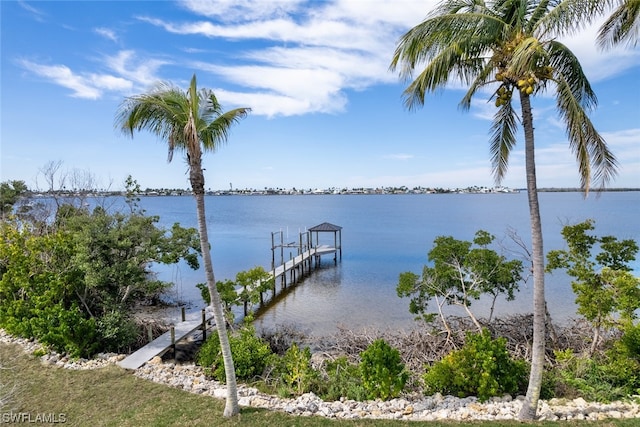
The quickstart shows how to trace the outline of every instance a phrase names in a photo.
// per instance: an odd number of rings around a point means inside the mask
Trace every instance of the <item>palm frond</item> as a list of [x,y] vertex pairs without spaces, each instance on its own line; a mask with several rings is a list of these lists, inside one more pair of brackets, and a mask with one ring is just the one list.
[[229,131],[232,125],[247,116],[251,110],[250,108],[239,108],[230,110],[220,115],[205,128],[200,131],[200,138],[205,151],[215,151],[220,145],[225,143],[228,141]]
[[482,67],[479,72],[475,73],[476,77],[469,85],[469,88],[459,104],[459,107],[464,110],[469,110],[471,105],[471,101],[476,92],[482,87],[489,83],[494,74],[495,65],[488,61],[482,61]]
[[510,64],[510,71],[516,75],[524,76],[540,67],[544,63],[548,63],[548,56],[543,44],[535,37],[527,37],[522,39],[515,48]]
[[405,106],[410,110],[423,105],[425,93],[434,91],[446,85],[453,68],[457,67],[460,63],[460,53],[455,45],[451,45],[448,49],[441,51],[439,55],[432,59],[424,69],[403,92],[405,100]]
[[609,18],[602,24],[597,37],[597,43],[602,48],[611,48],[616,45],[625,43],[631,47],[636,47],[640,36],[640,0],[624,0],[613,12]]
[[395,50],[389,69],[394,72],[400,67],[400,76],[407,80],[411,78],[414,69],[421,64],[425,64],[447,51],[451,51],[453,46],[460,51],[460,57],[471,58],[487,51],[495,41],[495,27],[504,25],[496,17],[480,13],[468,13],[464,14],[450,14],[434,17],[419,24],[408,31],[400,40]]
[[591,24],[596,18],[602,14],[613,0],[555,0],[549,2],[548,8],[545,14],[538,19],[534,27],[535,34],[540,37],[547,36],[560,36],[573,34]]
[[218,144],[226,141],[229,127],[251,112],[249,108],[241,108],[224,112],[213,92],[207,89],[198,90],[195,74],[191,80],[189,88],[185,91],[168,83],[160,83],[149,92],[127,98],[121,105],[116,115],[116,127],[128,135],[133,136],[134,131],[147,130],[168,143],[168,161],[172,161],[174,150],[186,151],[188,159],[196,160],[200,158],[203,150],[213,150]]
[[560,77],[556,82],[557,86],[557,108],[563,121],[567,128],[567,136],[570,147],[576,158],[581,182],[581,188],[587,193],[591,186],[591,182],[595,182],[597,187],[603,188],[616,176],[618,165],[614,155],[609,149],[604,139],[596,130],[584,109],[579,99],[575,97],[570,82]]
[[452,14],[462,14],[483,13],[487,11],[487,8],[484,0],[449,0],[447,1],[443,1],[436,6],[431,12],[430,16],[433,17]]
[[499,108],[494,116],[493,123],[491,129],[490,148],[492,167],[495,182],[499,185],[506,174],[510,154],[512,149],[516,143],[517,121],[517,116],[510,101]]
[[525,34],[534,34],[535,30],[538,26],[539,22],[544,19],[548,15],[549,11],[549,7],[557,7],[558,1],[556,0],[544,0],[532,5],[533,9],[530,11],[530,15],[527,23],[525,29]]
[[597,97],[588,80],[577,57],[563,44],[556,41],[551,41],[548,46],[549,58],[549,62],[555,71],[556,76],[561,76],[571,89],[572,95],[579,103],[582,108],[588,111],[593,110],[597,105]]
[[501,1],[496,1],[493,6],[495,13],[505,22],[509,24],[511,28],[522,32],[526,27],[530,12],[529,10],[532,2],[527,0],[503,0]]
[[[465,84],[471,84],[475,81],[479,82],[487,79],[482,74],[486,67],[488,53],[496,43],[494,31],[488,31],[486,27],[487,15],[477,14],[467,14],[463,15],[446,15],[426,21],[410,30],[402,39],[395,52],[391,67],[392,71],[402,64],[400,76],[408,80],[418,65],[427,64],[404,91],[405,105],[409,110],[424,104],[424,94],[444,87],[453,77]],[[504,25],[493,17],[489,17],[493,27],[500,27]]]

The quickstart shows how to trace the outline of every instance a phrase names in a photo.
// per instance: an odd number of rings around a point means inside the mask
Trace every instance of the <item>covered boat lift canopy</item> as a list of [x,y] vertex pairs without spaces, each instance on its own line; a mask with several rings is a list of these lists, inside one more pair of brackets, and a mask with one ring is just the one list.
[[[343,227],[326,222],[307,229],[311,236],[311,242],[312,246],[319,247],[319,233],[334,233],[334,247],[339,255],[340,259],[342,259],[341,238],[341,232],[342,228]],[[314,243],[313,237],[315,233],[315,246]]]

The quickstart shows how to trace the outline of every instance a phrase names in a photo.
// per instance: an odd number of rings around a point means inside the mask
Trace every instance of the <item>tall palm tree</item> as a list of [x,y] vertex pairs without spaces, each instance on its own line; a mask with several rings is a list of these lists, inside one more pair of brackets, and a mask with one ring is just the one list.
[[[578,60],[568,48],[554,37],[573,28],[572,18],[575,14],[578,0],[444,0],[430,13],[425,20],[408,31],[398,42],[390,67],[410,83],[404,91],[405,105],[409,110],[424,105],[425,94],[446,86],[451,77],[470,87],[461,101],[461,107],[468,110],[473,96],[483,89],[489,90],[497,108],[491,129],[490,148],[495,181],[499,184],[506,174],[510,154],[516,143],[518,119],[514,105],[514,91],[518,96],[525,143],[526,176],[532,244],[534,334],[532,348],[532,366],[526,398],[519,416],[523,419],[535,419],[544,368],[545,333],[544,256],[536,177],[534,134],[531,97],[547,90],[554,90],[557,110],[566,127],[569,145],[577,160],[582,188],[587,192],[593,179],[603,186],[616,174],[616,160],[586,114],[597,105],[597,100]],[[416,69],[421,71],[414,77]]]
[[210,294],[211,305],[220,341],[226,374],[227,396],[224,412],[225,417],[236,415],[239,411],[235,373],[220,296],[216,287],[210,252],[206,221],[204,198],[205,192],[205,181],[202,166],[202,151],[213,151],[227,140],[230,127],[251,112],[249,108],[239,108],[224,112],[216,97],[212,91],[205,89],[197,90],[195,73],[186,92],[168,83],[162,83],[147,93],[130,97],[123,102],[117,114],[116,124],[124,132],[133,136],[134,131],[147,130],[168,142],[169,155],[167,160],[171,161],[175,149],[186,152],[190,182],[196,201],[198,228],[207,284]]

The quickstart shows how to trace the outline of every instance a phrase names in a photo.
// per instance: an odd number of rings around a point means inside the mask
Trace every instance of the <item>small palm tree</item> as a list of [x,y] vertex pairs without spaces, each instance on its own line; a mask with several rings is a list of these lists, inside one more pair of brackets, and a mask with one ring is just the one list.
[[205,191],[205,181],[202,166],[202,151],[213,151],[228,139],[228,133],[231,125],[243,118],[250,112],[250,108],[239,108],[224,112],[213,92],[207,89],[197,90],[195,73],[186,92],[168,83],[162,83],[147,93],[127,98],[121,105],[116,118],[116,126],[133,137],[134,131],[147,130],[168,142],[169,155],[168,160],[172,159],[174,150],[185,151],[189,171],[189,178],[196,201],[198,228],[207,283],[216,326],[219,336],[226,374],[227,396],[224,412],[225,418],[239,413],[235,373],[220,296],[216,288],[207,230],[204,199]]
[[[593,179],[603,186],[616,174],[616,160],[588,117],[587,112],[596,106],[597,100],[579,62],[572,52],[554,37],[575,28],[574,17],[593,4],[592,0],[445,0],[421,23],[408,31],[398,42],[391,64],[391,70],[399,69],[400,75],[411,82],[404,92],[406,107],[412,109],[424,104],[426,92],[432,92],[446,85],[452,77],[470,86],[461,103],[462,108],[469,109],[472,97],[482,89],[489,88],[497,108],[491,129],[490,148],[495,179],[498,184],[506,174],[510,152],[515,147],[518,118],[512,102],[518,96],[525,143],[526,178],[530,217],[532,246],[534,331],[530,380],[520,419],[535,418],[544,368],[545,340],[544,256],[534,153],[534,130],[531,101],[532,97],[549,89],[554,89],[558,113],[566,126],[569,145],[577,160],[582,188],[587,192]],[[421,69],[414,79],[413,72]]]

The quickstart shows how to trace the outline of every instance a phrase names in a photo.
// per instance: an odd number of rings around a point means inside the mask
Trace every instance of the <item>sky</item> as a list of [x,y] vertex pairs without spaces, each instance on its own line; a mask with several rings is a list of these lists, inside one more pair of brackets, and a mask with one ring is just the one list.
[[[60,164],[57,177],[77,182],[88,176],[98,188],[120,190],[129,174],[144,188],[189,188],[186,163],[180,154],[167,163],[167,143],[144,131],[128,137],[114,126],[117,110],[126,97],[146,92],[162,80],[186,88],[195,73],[199,87],[212,89],[225,109],[251,107],[250,115],[232,127],[227,144],[204,157],[206,189],[431,187],[456,188],[494,185],[489,148],[491,119],[495,108],[488,92],[478,94],[468,112],[458,108],[465,91],[455,82],[435,94],[428,94],[424,107],[409,111],[404,106],[402,92],[408,83],[388,68],[400,36],[422,21],[435,4],[435,0],[367,0],[65,1],[0,1],[1,31],[0,180],[24,180],[31,189],[47,190],[44,171],[50,164]],[[640,45],[601,52],[595,45],[597,23],[562,41],[576,54],[598,98],[598,107],[589,115],[617,158],[620,171],[609,187],[640,187]],[[533,99],[538,187],[579,187],[580,177],[550,93]],[[525,188],[523,137],[520,133],[502,185],[513,188]]]

